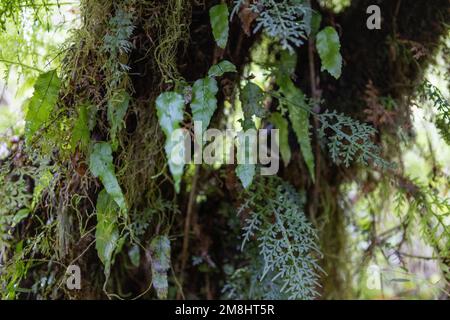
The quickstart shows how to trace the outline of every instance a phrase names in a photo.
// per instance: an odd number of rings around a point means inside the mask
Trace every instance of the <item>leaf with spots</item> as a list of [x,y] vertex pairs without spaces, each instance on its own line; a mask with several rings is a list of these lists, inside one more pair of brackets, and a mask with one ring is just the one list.
[[210,123],[210,121],[217,107],[217,102],[216,95],[218,91],[217,81],[213,78],[205,77],[207,78],[200,79],[195,82],[193,88],[193,99],[191,105],[192,112],[194,121],[198,121],[202,122],[202,126],[203,130],[207,129]]
[[151,241],[150,248],[149,253],[150,251],[152,274],[152,280],[153,286],[157,293],[158,299],[166,299],[168,292],[168,282],[167,275],[169,268],[170,270],[171,258],[170,256],[171,252],[170,241],[166,235],[160,235],[162,236],[157,236]]
[[172,157],[176,153],[180,154],[184,153],[183,144],[174,139],[175,130],[179,128],[184,115],[185,102],[183,96],[175,92],[164,92],[157,97],[156,106],[159,123],[166,137],[165,149],[168,160],[169,168],[174,180],[175,189],[177,193],[180,191],[181,178],[184,171],[184,161],[178,161],[179,157]]

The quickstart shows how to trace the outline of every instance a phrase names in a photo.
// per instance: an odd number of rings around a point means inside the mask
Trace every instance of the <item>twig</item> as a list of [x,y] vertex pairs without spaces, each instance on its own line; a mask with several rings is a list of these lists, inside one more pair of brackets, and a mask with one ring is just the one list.
[[[189,195],[189,199],[186,216],[184,228],[183,244],[182,251],[180,275],[180,283],[182,288],[184,280],[184,273],[188,257],[189,239],[189,233],[191,228],[191,224],[192,216],[194,210],[196,193],[197,186],[200,169],[200,165],[196,165],[195,172],[193,177],[191,190]],[[181,297],[180,291],[176,296]]]
[[[311,214],[311,219],[315,225],[316,223],[316,213],[318,205],[318,201],[320,190],[319,178],[320,174],[320,165],[321,167],[320,158],[320,145],[318,141],[316,141],[315,152],[315,181],[310,216]],[[311,90],[311,94],[314,102],[318,100],[320,96],[320,94],[317,89],[315,69],[314,50],[314,41],[311,37],[308,42],[309,69]],[[314,116],[314,125],[316,132],[319,127],[318,119]],[[315,136],[317,139],[317,134]]]

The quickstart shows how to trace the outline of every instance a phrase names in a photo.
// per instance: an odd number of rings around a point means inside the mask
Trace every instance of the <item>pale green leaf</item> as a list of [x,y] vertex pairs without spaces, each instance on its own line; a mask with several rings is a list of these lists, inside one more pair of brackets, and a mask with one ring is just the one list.
[[173,154],[176,153],[180,156],[184,151],[183,144],[176,140],[173,136],[174,131],[180,127],[180,123],[183,119],[185,105],[183,96],[175,92],[164,92],[157,97],[156,106],[159,123],[166,137],[165,149],[168,160],[169,168],[174,179],[175,190],[178,193],[180,189],[180,184],[184,169],[184,162],[180,161],[174,161]]
[[209,69],[208,74],[209,77],[220,77],[224,74],[228,72],[237,72],[236,67],[235,65],[227,60],[224,60],[219,63],[214,65]]
[[115,252],[116,252],[119,242],[118,217],[118,208],[114,199],[110,196],[106,190],[102,190],[98,197],[96,206],[97,212],[96,241],[96,249],[99,257],[104,266],[104,271],[106,278],[109,278],[111,266]]
[[197,80],[193,86],[193,99],[191,105],[192,112],[194,121],[198,121],[202,122],[202,126],[203,130],[207,129],[210,123],[210,121],[217,107],[217,102],[216,95],[218,91],[217,83],[215,79],[207,77],[207,78]]
[[29,102],[28,109],[25,120],[26,121],[25,130],[26,139],[29,141],[37,131],[43,127],[49,119],[53,111],[58,99],[61,83],[60,79],[58,77],[56,70],[54,70],[41,74],[37,79],[34,86],[34,92],[32,97]]
[[338,33],[336,31],[333,27],[326,27],[317,34],[316,39],[316,45],[322,64],[322,71],[327,70],[333,77],[337,79],[341,76],[342,62],[342,57],[340,51],[340,47],[341,47]]
[[94,176],[100,178],[107,192],[114,200],[118,206],[123,212],[127,212],[127,208],[124,196],[115,174],[115,170],[113,162],[112,149],[110,144],[106,142],[98,142],[93,146],[90,157],[90,162],[89,166],[91,171]]
[[211,8],[209,12],[210,16],[210,20],[214,38],[218,46],[224,49],[226,46],[228,39],[229,27],[228,23],[229,19],[229,14],[228,7],[225,3],[221,3],[223,4],[216,5]]
[[151,241],[150,248],[153,287],[156,289],[157,295],[159,299],[166,299],[168,292],[168,286],[167,273],[170,268],[171,260],[170,256],[171,252],[170,241],[166,235],[160,235],[162,236],[157,236]]
[[285,165],[286,166],[288,165],[291,159],[291,151],[288,138],[289,133],[289,129],[288,120],[283,117],[280,113],[274,112],[271,116],[270,120],[273,124],[279,131],[279,141],[276,141],[280,147],[280,152]]

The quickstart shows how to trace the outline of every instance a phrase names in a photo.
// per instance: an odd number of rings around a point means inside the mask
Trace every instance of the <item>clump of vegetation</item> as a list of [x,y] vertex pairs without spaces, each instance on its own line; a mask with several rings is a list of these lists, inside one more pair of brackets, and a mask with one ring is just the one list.
[[[439,21],[427,21],[421,5],[394,9],[386,32],[377,32],[383,54],[351,46],[371,40],[366,31],[340,30],[360,8],[361,2],[333,1],[334,13],[322,2],[283,0],[196,1],[82,0],[77,4],[42,1],[6,0],[0,6],[0,31],[12,26],[18,31],[1,33],[0,64],[8,87],[15,76],[23,87],[16,95],[23,95],[24,124],[0,134],[0,147],[8,151],[0,161],[0,296],[5,299],[68,298],[160,298],[303,299],[365,297],[365,289],[348,287],[355,282],[362,281],[368,264],[389,253],[404,260],[418,256],[404,251],[419,242],[431,250],[430,259],[436,260],[443,293],[449,290],[449,234],[448,169],[436,159],[432,141],[424,158],[431,168],[425,182],[412,178],[403,158],[414,142],[410,106],[417,97],[437,109],[433,121],[444,141],[449,142],[450,108],[446,96],[423,77],[438,50],[446,50],[442,40],[448,34],[449,2],[440,0],[430,6],[438,11]],[[173,143],[173,133],[182,128],[193,146],[201,143],[194,130],[194,122],[202,122],[203,130],[235,128],[242,134],[254,129],[275,128],[279,130],[278,142],[282,164],[275,177],[261,177],[263,166],[249,163],[204,165],[175,162],[172,153],[186,154],[185,145]],[[402,12],[430,28],[405,41],[411,32],[403,30]],[[65,287],[67,267],[77,264],[82,272],[79,291]],[[70,12],[78,24],[57,25],[51,16]],[[66,34],[69,27],[74,27],[65,45],[52,43],[47,34]],[[356,241],[366,249],[349,253],[349,248]],[[371,57],[376,63],[361,66],[360,57]],[[384,214],[396,202],[396,216]],[[352,267],[357,281],[348,278]],[[233,146],[226,155],[237,153]]]

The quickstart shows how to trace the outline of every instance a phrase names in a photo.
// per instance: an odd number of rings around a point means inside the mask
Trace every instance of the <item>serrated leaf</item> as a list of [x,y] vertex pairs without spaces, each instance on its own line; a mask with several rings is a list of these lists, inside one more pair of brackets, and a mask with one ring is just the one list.
[[175,130],[179,128],[179,124],[183,119],[185,105],[183,96],[175,92],[165,92],[160,94],[156,100],[156,106],[159,123],[166,137],[165,149],[168,160],[169,168],[174,179],[175,189],[177,193],[180,191],[180,184],[184,169],[184,163],[173,160],[172,155],[176,152],[180,153],[185,151],[183,150],[173,150],[176,148],[183,148],[184,145],[174,140],[172,136]]
[[[301,148],[302,155],[307,166],[313,182],[315,181],[314,158],[312,150],[309,128],[309,113],[306,109],[308,108],[303,92],[298,88],[295,85],[289,77],[285,75],[278,75],[277,80],[280,90],[286,98],[289,114],[289,118],[291,122],[299,144]],[[301,108],[300,106],[304,106],[306,108]]]
[[106,142],[98,142],[93,146],[90,157],[90,162],[89,167],[91,171],[94,176],[100,178],[105,188],[107,193],[112,197],[118,206],[123,212],[127,213],[127,208],[124,196],[115,174],[115,170],[113,162],[112,149],[110,144]]
[[129,94],[125,91],[122,90],[114,94],[110,101],[108,101],[108,108],[107,113],[108,121],[110,125],[110,129],[109,133],[112,146],[113,150],[117,150],[118,144],[117,135],[122,128],[124,123],[124,118],[128,109],[130,98]]
[[34,86],[34,92],[32,97],[29,102],[28,109],[25,120],[26,121],[25,128],[25,135],[28,142],[38,130],[42,128],[44,124],[48,121],[57,102],[61,84],[60,78],[59,80],[56,70],[53,70],[42,74],[37,79]]
[[104,266],[104,272],[107,279],[109,278],[111,266],[114,255],[117,250],[119,242],[118,217],[118,208],[114,199],[110,196],[106,190],[102,190],[98,197],[96,206],[97,214],[96,237],[96,249],[99,257]]
[[286,166],[288,165],[291,159],[291,151],[288,138],[289,134],[289,129],[288,120],[283,117],[280,113],[276,112],[272,114],[270,120],[273,124],[279,131],[279,141],[276,141],[280,147],[280,152],[285,165]]
[[340,47],[341,47],[338,33],[336,31],[333,27],[326,27],[317,34],[316,39],[316,47],[320,56],[322,64],[322,71],[327,70],[333,77],[337,79],[341,76],[342,64],[342,57],[340,51]]
[[242,105],[242,109],[244,114],[244,120],[243,124],[244,130],[248,130],[254,126],[252,118],[254,115],[260,118],[264,118],[266,116],[266,112],[263,106],[264,97],[264,93],[261,88],[257,85],[251,82],[247,82],[247,83],[241,91],[240,96],[240,100]]
[[209,12],[211,25],[215,41],[219,47],[225,49],[228,39],[229,28],[228,21],[229,14],[228,7],[225,3],[216,5],[211,8]]
[[152,273],[152,280],[153,286],[157,293],[158,299],[167,299],[168,287],[167,273],[170,268],[170,253],[171,249],[170,245],[170,241],[167,236],[163,235],[154,238],[151,242],[150,246],[150,250]]
[[197,80],[193,86],[193,99],[191,103],[191,107],[194,121],[198,121],[202,122],[202,126],[203,130],[207,129],[210,123],[210,121],[217,107],[217,102],[216,95],[218,91],[217,81],[215,79],[207,77],[207,78]]
[[236,67],[235,65],[227,60],[224,60],[219,63],[214,65],[209,69],[208,74],[209,77],[220,77],[224,74],[228,72],[237,72]]

